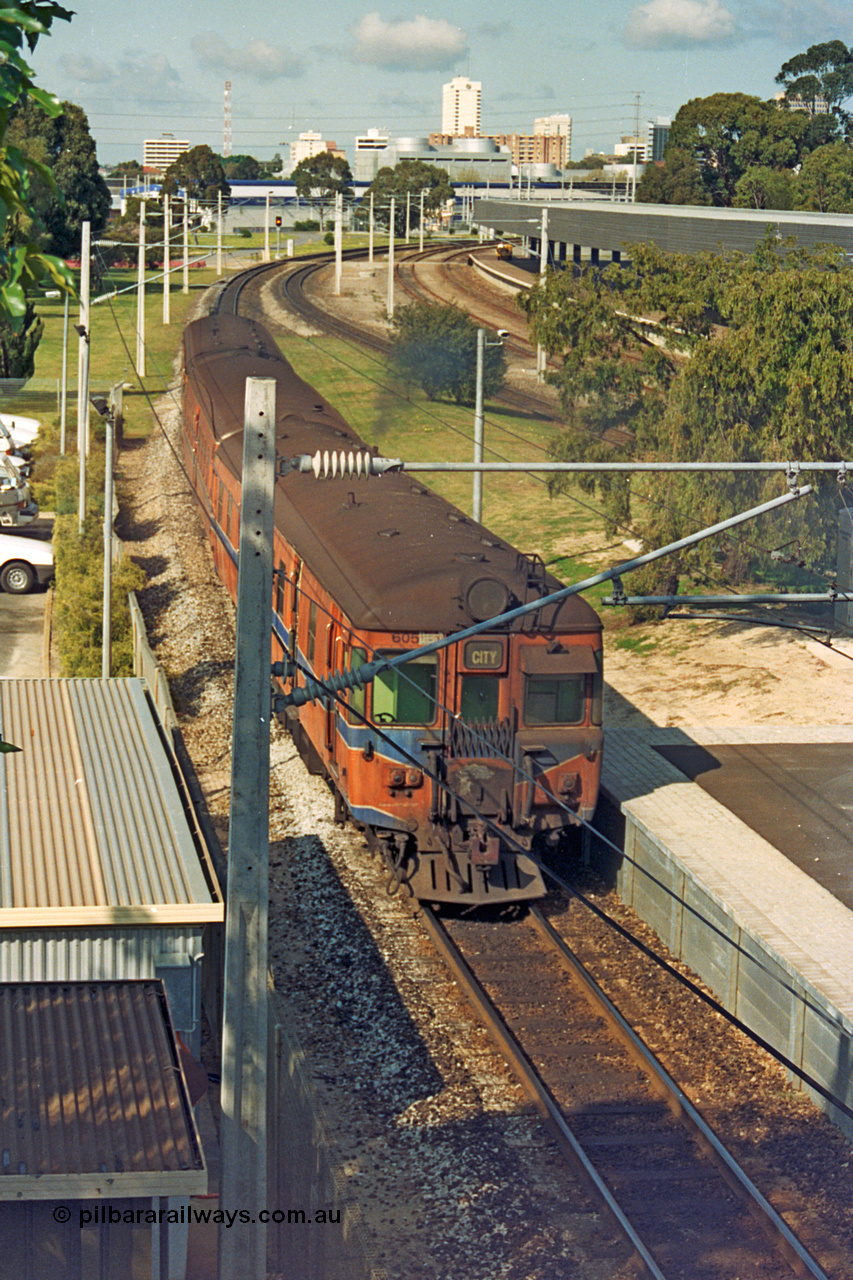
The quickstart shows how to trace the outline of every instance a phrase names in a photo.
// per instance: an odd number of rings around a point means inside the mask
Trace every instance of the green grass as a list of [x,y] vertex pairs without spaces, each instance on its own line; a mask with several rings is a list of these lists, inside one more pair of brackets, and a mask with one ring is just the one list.
[[[283,351],[301,377],[319,390],[367,442],[387,456],[399,456],[408,461],[463,461],[473,457],[473,407],[441,401],[431,402],[417,389],[400,384],[390,373],[385,360],[332,337],[306,340],[280,330],[275,334]],[[573,540],[601,529],[599,509],[584,496],[572,494],[551,499],[540,474],[485,475],[483,486],[483,524],[524,551],[538,553],[560,577],[588,576],[597,570],[595,563],[579,561],[569,566],[564,553]],[[549,424],[494,404],[485,406],[485,455],[488,460],[522,461],[544,459],[554,428]],[[467,513],[471,511],[473,476],[469,473],[423,472],[417,477]],[[599,545],[607,545],[602,534]]]
[[[270,325],[284,353],[304,379],[317,388],[367,442],[385,454],[415,461],[462,461],[473,455],[473,407],[430,401],[416,388],[404,386],[390,374],[386,360],[341,340],[328,337],[306,339]],[[136,270],[112,271],[108,285],[117,295],[91,308],[91,389],[101,393],[120,380],[131,386],[125,393],[125,435],[145,437],[154,425],[148,399],[162,396],[172,380],[183,326],[201,291],[215,280],[215,249],[209,267],[191,269],[189,294],[182,293],[182,271],[172,272],[171,325],[162,325],[162,282],[146,287],[146,376],[138,380],[133,367],[136,353]],[[580,541],[594,551],[608,548],[597,502],[576,488],[551,500],[542,473],[483,476],[483,523],[523,551],[540,555],[554,574],[566,582],[576,581],[600,570],[604,562],[593,555],[588,561],[577,550]],[[521,461],[546,458],[553,425],[493,403],[485,406],[485,457],[490,460]],[[37,307],[45,323],[45,334],[38,351],[34,391],[27,390],[14,403],[19,412],[50,422],[59,422],[55,387],[61,371],[63,304],[61,299],[42,299]],[[417,476],[465,512],[471,512],[473,475],[425,472]],[[68,379],[75,386],[77,373],[77,336],[70,330]],[[68,449],[76,448],[76,398],[68,406]],[[231,238],[243,257],[249,257],[262,237]],[[593,604],[610,588],[603,586],[588,593]],[[317,237],[303,252],[325,248]],[[72,302],[71,325],[77,320],[77,306]]]

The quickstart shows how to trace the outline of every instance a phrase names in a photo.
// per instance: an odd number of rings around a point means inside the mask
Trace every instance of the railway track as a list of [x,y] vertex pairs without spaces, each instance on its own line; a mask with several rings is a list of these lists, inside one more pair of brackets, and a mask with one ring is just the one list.
[[784,1274],[827,1279],[827,1275],[711,1131],[698,1112],[587,972],[582,961],[536,907],[510,927],[498,919],[441,917],[427,907],[422,916],[434,944],[552,1132],[594,1205],[607,1213],[634,1254],[644,1276],[662,1280],[777,1280]]
[[[285,269],[282,273],[280,287],[285,302],[299,317],[317,328],[387,356],[391,345],[387,339],[336,316],[309,297],[306,288],[309,281],[332,261],[332,255],[319,255],[294,268]],[[416,263],[434,259],[448,252],[446,248],[433,248],[422,252],[414,250],[395,264],[395,279],[407,295],[416,299],[446,302],[446,297],[415,282],[413,268]],[[505,387],[494,399],[513,409],[555,423],[562,421],[555,412],[553,402],[542,397]],[[251,269],[242,285],[234,284],[234,292],[228,294],[226,304],[244,308],[250,287],[257,277],[276,266],[281,269],[281,263]],[[533,359],[533,349],[519,338],[512,338],[512,348],[527,360]],[[351,260],[365,257],[363,249],[345,253],[343,258]],[[494,320],[475,315],[471,317],[495,328]],[[467,257],[468,250],[452,250],[454,257]],[[264,314],[259,309],[258,319]]]

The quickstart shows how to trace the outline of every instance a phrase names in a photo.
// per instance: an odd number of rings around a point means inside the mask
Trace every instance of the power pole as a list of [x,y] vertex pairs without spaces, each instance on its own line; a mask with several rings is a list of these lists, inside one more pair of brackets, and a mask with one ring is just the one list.
[[137,320],[136,369],[139,376],[144,377],[146,372],[145,361],[145,248],[146,201],[142,200],[140,207],[137,296]]
[[79,473],[78,482],[78,533],[82,537],[85,525],[86,507],[86,460],[88,449],[89,406],[90,306],[91,223],[85,220],[82,225],[80,298],[79,324],[75,327],[79,337],[78,354],[78,385],[77,436]]
[[236,1218],[231,1228],[220,1226],[218,1272],[220,1280],[266,1276],[266,1226],[257,1220],[266,1203],[267,1128],[266,1118],[268,1026],[267,1021],[270,720],[271,714],[270,658],[273,546],[273,497],[275,473],[275,380],[250,378],[246,380],[245,423],[238,575],[237,633],[226,922],[221,1107],[222,1167],[220,1206],[231,1212],[248,1209],[248,1223]]
[[[542,210],[540,252],[540,283],[544,285],[547,273],[548,255],[549,244],[548,239],[548,207],[544,205]],[[543,382],[547,363],[546,351],[541,341],[537,346],[537,364],[536,369],[537,381]]]
[[641,97],[640,92],[636,93],[635,114],[634,147],[632,171],[632,181],[631,202],[636,202],[637,151],[638,151],[639,128],[640,106]]
[[389,239],[387,297],[386,308],[389,319],[393,319],[394,311],[394,271],[395,267],[394,260],[395,238],[395,197],[391,196],[390,203]]
[[374,193],[371,191],[370,196],[369,223],[368,244],[368,263],[372,266],[374,259]]
[[189,293],[189,205],[188,193],[185,188],[184,198],[183,217],[183,266],[182,291],[185,295]]
[[[484,438],[484,414],[483,399],[484,363],[486,332],[484,328],[478,328],[476,342],[476,378],[474,436],[474,464],[482,463]],[[475,471],[473,476],[472,513],[473,520],[478,523],[482,523],[482,503],[483,475],[481,471]]]
[[232,153],[232,131],[231,108],[231,80],[225,81],[224,106],[223,149],[222,153],[223,157],[230,157]]
[[162,321],[167,326],[170,322],[170,199],[167,193],[163,197],[164,223],[164,238],[163,303]]
[[341,292],[342,268],[342,233],[343,211],[342,192],[337,192],[335,196],[335,227],[334,231],[335,265],[334,290],[335,295],[339,296]]

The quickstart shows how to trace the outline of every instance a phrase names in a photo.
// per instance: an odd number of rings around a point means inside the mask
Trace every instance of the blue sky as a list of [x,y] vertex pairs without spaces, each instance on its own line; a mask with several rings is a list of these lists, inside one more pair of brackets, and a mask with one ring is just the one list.
[[577,0],[559,5],[550,0],[480,0],[396,1],[394,9],[329,0],[215,0],[62,0],[77,11],[71,23],[58,22],[32,58],[39,85],[85,108],[102,163],[141,158],[142,140],[165,132],[222,150],[225,82],[231,80],[233,151],[269,158],[299,132],[313,128],[352,154],[355,135],[375,126],[397,134],[424,134],[440,127],[441,85],[458,73],[482,82],[482,132],[531,132],[535,116],[567,111],[573,118],[573,158],[580,159],[587,148],[610,150],[622,134],[633,132],[638,93],[641,120],[674,113],[688,99],[720,91],[741,91],[771,98],[780,64],[812,44],[836,37],[853,44],[853,3],[836,0],[646,0]]

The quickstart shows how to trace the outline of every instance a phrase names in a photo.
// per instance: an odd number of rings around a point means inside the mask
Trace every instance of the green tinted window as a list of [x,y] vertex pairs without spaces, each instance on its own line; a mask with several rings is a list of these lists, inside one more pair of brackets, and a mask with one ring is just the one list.
[[478,675],[466,675],[462,677],[460,696],[460,714],[464,721],[482,721],[498,719],[499,681],[494,677]]
[[311,600],[309,608],[306,656],[309,662],[315,663],[316,659],[315,650],[316,644],[318,613],[318,606],[316,601]]
[[[365,712],[366,702],[366,686],[361,686],[352,689],[348,696],[348,705],[351,713],[355,713],[351,717],[355,723],[360,723]],[[364,665],[367,661],[367,655],[366,650],[359,648],[353,648],[351,652],[351,669],[356,669]]]
[[578,676],[541,678],[528,676],[525,680],[524,719],[527,725],[568,724],[578,723],[583,717],[584,703],[584,687],[583,678]]
[[[377,723],[394,724],[433,724],[436,714],[437,657],[429,655],[402,664],[394,669],[380,673],[373,682],[373,699],[372,710],[373,718]],[[383,656],[396,656],[391,653]]]

